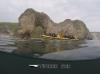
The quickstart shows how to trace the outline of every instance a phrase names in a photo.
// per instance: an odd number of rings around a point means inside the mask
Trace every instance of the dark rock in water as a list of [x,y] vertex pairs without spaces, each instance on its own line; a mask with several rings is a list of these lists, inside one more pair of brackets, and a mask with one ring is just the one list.
[[[31,9],[28,9],[23,13],[22,14],[19,18],[19,27],[18,34],[23,38],[29,38],[38,34],[39,38],[42,34],[46,34],[48,35],[50,34],[55,37],[57,34],[62,33],[63,33],[65,37],[67,37],[79,39],[91,39],[91,35],[89,31],[84,23],[85,22],[83,22],[79,20],[73,20],[67,19],[62,22],[58,23],[53,22],[50,18],[49,16],[42,12],[38,12],[30,8]],[[36,27],[41,27],[41,30],[39,32],[39,34],[36,29],[38,28]]]

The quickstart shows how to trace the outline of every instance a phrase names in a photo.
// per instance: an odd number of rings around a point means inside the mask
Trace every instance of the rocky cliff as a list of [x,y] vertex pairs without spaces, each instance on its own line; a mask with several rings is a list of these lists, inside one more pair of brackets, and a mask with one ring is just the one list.
[[50,19],[50,17],[46,14],[42,12],[38,12],[30,8],[28,9],[23,13],[21,15],[19,18],[19,24],[18,35],[23,38],[29,38],[33,36],[36,36],[36,34],[38,38],[39,37],[43,34],[51,35],[55,35],[55,36],[59,33],[63,33],[65,37],[71,37],[79,39],[91,39],[91,35],[84,22],[83,22],[79,20],[75,20],[67,19],[62,22],[58,23],[56,23]]

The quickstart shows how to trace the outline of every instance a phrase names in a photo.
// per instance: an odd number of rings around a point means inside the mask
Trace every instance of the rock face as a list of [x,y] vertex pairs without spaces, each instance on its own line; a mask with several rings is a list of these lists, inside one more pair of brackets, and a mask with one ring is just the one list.
[[19,18],[19,28],[18,33],[22,38],[26,38],[33,37],[31,36],[36,34],[33,32],[37,31],[35,30],[37,27],[41,27],[42,28],[42,32],[41,30],[42,33],[38,33],[40,34],[39,36],[43,35],[41,34],[45,34],[49,35],[50,33],[50,35],[54,34],[55,36],[59,33],[63,33],[65,35],[63,36],[70,37],[71,37],[79,39],[91,39],[91,36],[89,31],[86,26],[82,21],[78,20],[73,20],[67,19],[62,22],[58,23],[53,22],[50,18],[49,16],[42,12],[38,12],[30,8],[31,9],[28,9],[23,13],[22,14]]
[[91,35],[84,22],[83,22],[79,20],[74,20],[73,23],[73,25],[75,29],[75,34],[76,38],[81,39],[92,39]]
[[47,28],[48,24],[52,24],[49,22],[52,22],[50,19],[45,13],[41,12],[41,13],[36,11],[32,9],[27,9],[19,18],[19,28],[18,33],[22,38],[27,37],[25,38],[31,37],[32,34],[39,25],[42,29],[43,27],[43,33],[45,33]]

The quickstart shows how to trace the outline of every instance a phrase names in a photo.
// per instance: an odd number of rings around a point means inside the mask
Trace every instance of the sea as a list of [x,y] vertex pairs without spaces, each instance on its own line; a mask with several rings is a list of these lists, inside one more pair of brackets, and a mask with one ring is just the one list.
[[19,56],[38,58],[52,60],[87,60],[96,59],[100,58],[100,40],[63,40],[51,39],[53,40],[45,39],[34,39],[24,40],[20,39],[7,35],[0,35],[0,52],[4,52],[12,54],[21,55]]

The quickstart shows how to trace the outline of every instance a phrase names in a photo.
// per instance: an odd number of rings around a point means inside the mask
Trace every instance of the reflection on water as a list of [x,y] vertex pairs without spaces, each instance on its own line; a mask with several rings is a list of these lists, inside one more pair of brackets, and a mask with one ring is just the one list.
[[22,41],[18,41],[16,42],[16,46],[19,48],[13,52],[19,54],[23,55],[27,55],[30,56],[28,55],[32,56],[37,55],[35,56],[39,55],[37,56],[42,55],[47,53],[56,52],[57,52],[65,50],[70,50],[75,48],[79,48],[83,46],[78,46],[84,42],[82,41],[77,41],[71,40],[73,41],[69,40],[42,40],[38,39],[40,40],[36,39],[38,40],[32,39],[34,40]]
[[15,41],[15,39],[7,35],[0,35],[0,51],[11,52],[17,49],[17,48],[14,43]]
[[0,36],[0,51],[8,52],[10,53],[14,53],[20,55],[28,56],[32,57],[36,57],[46,59],[62,60],[76,60],[91,59],[100,58],[100,41],[98,40],[83,40],[85,41],[79,40],[80,41],[76,40],[77,41],[73,40],[54,40],[38,39],[24,40],[20,40],[13,38],[9,36]]
[[39,58],[49,59],[56,60],[84,60],[95,59],[100,58],[100,40],[86,40],[85,43],[79,45],[83,47],[84,48],[74,48],[74,50],[66,50],[59,52],[54,52],[46,54],[45,54]]

